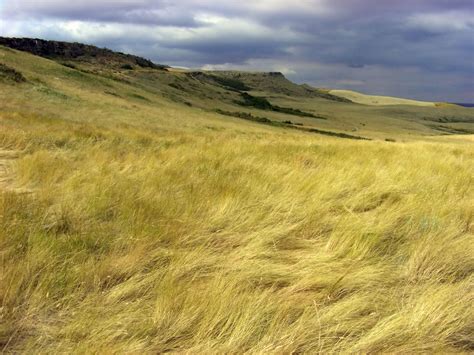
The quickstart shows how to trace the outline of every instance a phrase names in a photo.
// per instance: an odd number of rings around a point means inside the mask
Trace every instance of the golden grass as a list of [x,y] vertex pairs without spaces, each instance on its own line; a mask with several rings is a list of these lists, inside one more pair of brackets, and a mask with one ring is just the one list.
[[354,102],[366,105],[372,105],[376,106],[383,105],[410,105],[414,106],[437,107],[441,107],[444,105],[442,103],[436,104],[432,102],[421,101],[409,99],[394,97],[385,96],[369,95],[349,90],[330,90],[329,92],[330,94],[346,98]]
[[279,352],[468,352],[473,350],[473,310],[472,306],[474,210],[473,174],[474,154],[471,145],[450,141],[398,143],[351,141],[265,127],[243,122],[227,124],[211,116],[184,122],[173,130],[160,124],[113,125],[112,121],[81,123],[46,118],[33,114],[4,114],[0,134],[1,147],[22,152],[15,164],[18,185],[34,189],[34,194],[21,195],[6,191],[0,194],[0,347],[4,352],[63,353],[250,352],[254,353]]
[[[257,124],[211,113],[219,98],[204,96],[207,86],[197,87],[193,103],[201,101],[203,110],[167,99],[167,77],[148,84],[133,77],[113,78],[74,71],[48,60],[0,48],[1,61],[23,73],[28,82],[18,85],[0,83],[0,150],[16,153],[3,159],[0,192],[0,351],[10,353],[153,353],[169,351],[194,353],[239,352],[262,353],[317,352],[472,352],[474,325],[472,294],[474,262],[474,155],[471,136],[427,136],[434,133],[417,119],[435,114],[429,108],[401,109],[403,113],[418,120],[395,120],[378,109],[310,99],[291,103],[289,98],[271,98],[279,105],[317,111],[331,119],[303,123],[327,130],[357,130],[375,141],[352,141]],[[471,110],[435,109],[441,115],[471,117]]]

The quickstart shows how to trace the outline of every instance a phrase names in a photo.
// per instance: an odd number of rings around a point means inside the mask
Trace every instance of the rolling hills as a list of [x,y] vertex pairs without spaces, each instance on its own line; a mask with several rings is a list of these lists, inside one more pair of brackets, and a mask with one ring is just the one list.
[[[112,97],[123,100],[134,99],[148,102],[148,106],[153,106],[153,101],[163,99],[169,102],[197,108],[210,112],[230,112],[234,118],[239,114],[248,114],[259,117],[264,117],[275,123],[292,122],[299,125],[289,124],[294,128],[301,128],[301,124],[308,129],[330,130],[335,133],[352,134],[369,138],[380,138],[385,133],[389,136],[392,131],[400,137],[408,137],[414,134],[430,136],[444,134],[457,134],[473,133],[474,111],[453,105],[445,105],[441,107],[419,107],[418,101],[391,98],[390,105],[384,106],[358,105],[346,98],[338,96],[341,91],[331,91],[313,88],[307,85],[297,85],[288,80],[280,73],[211,72],[179,70],[168,70],[167,66],[155,64],[145,59],[91,46],[61,42],[51,42],[32,39],[0,39],[0,43],[52,59],[65,67],[57,70],[56,80],[70,81],[72,85],[85,80],[92,81],[113,82],[101,88],[100,95],[106,96],[105,102]],[[12,51],[3,56],[6,65],[18,62]],[[52,91],[61,95],[61,89],[57,90],[53,87],[60,83],[54,82],[49,85]],[[120,89],[128,86],[130,93],[121,94]],[[146,63],[141,65],[135,63]]]
[[[195,353],[248,352],[252,353],[417,352],[470,353],[474,348],[472,298],[474,262],[474,168],[474,110],[451,105],[424,107],[409,105],[371,106],[353,102],[325,90],[293,83],[279,73],[214,72],[195,70],[179,70],[156,64],[140,66],[141,58],[80,45],[40,43],[59,52],[37,52],[30,39],[20,49],[0,45],[0,349],[7,353],[146,353],[179,352]],[[87,50],[76,57],[76,46]]]

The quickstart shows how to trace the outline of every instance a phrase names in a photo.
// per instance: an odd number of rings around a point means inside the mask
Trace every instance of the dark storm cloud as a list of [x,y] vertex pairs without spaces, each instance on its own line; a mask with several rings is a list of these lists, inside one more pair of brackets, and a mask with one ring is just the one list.
[[339,63],[354,67],[361,67],[365,65],[380,65],[393,67],[414,66],[420,67],[433,71],[465,71],[472,68],[473,50],[472,30],[457,30],[438,26],[429,30],[420,25],[397,20],[381,19],[367,23],[360,23],[348,25],[342,24],[335,30],[320,29],[313,42],[315,45],[302,48],[302,56],[327,63]]
[[[474,100],[472,91],[474,54],[474,6],[471,0],[295,0],[289,5],[287,0],[258,0],[250,2],[203,0],[114,0],[77,1],[49,0],[38,1],[4,0],[0,15],[2,20],[0,31],[6,34],[77,40],[137,53],[159,61],[177,65],[238,67],[244,69],[286,69],[289,76],[298,80],[337,86],[346,85],[353,88],[381,91],[388,94],[401,95],[405,92],[428,99],[439,94],[440,83],[445,93],[463,100]],[[386,80],[394,80],[394,85],[380,84],[380,79],[386,76]],[[322,75],[315,70],[326,70],[328,75]],[[429,89],[429,85],[437,85],[436,89]]]

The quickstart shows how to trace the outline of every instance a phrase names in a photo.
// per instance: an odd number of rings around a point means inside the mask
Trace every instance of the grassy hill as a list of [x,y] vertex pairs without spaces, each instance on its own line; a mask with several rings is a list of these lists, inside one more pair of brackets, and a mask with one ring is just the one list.
[[40,39],[0,37],[0,45],[34,54],[46,58],[59,60],[64,65],[74,68],[74,63],[78,62],[83,64],[87,63],[105,66],[108,68],[118,67],[124,69],[132,69],[135,67],[159,69],[165,69],[166,66],[156,64],[144,58],[132,55],[112,51],[106,48],[99,48],[95,46],[78,43],[74,43],[55,41],[48,41]]
[[330,90],[329,93],[337,96],[345,98],[353,102],[362,104],[367,105],[382,106],[393,105],[408,105],[412,106],[435,107],[437,104],[433,102],[420,101],[400,98],[386,96],[368,95],[349,90]]
[[0,348],[4,352],[44,353],[271,352],[470,352],[474,348],[472,298],[474,259],[474,190],[473,111],[462,107],[368,106],[324,96],[324,91],[292,84],[279,74],[179,71],[158,67],[134,67],[129,69],[90,60],[46,58],[0,46]]

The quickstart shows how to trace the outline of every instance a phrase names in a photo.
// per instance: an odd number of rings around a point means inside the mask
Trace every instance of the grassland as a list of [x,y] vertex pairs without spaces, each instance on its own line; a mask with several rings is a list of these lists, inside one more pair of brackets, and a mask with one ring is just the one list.
[[[16,51],[0,49],[0,60],[26,78],[26,82],[0,82],[0,149],[16,159],[10,159],[8,188],[0,186],[0,349],[4,352],[44,353],[271,352],[400,352],[472,352],[474,324],[472,302],[474,259],[474,153],[471,136],[442,134],[417,117],[457,117],[441,124],[472,129],[469,109],[441,108],[368,108],[358,105],[267,93],[273,104],[328,115],[328,120],[300,118],[306,127],[352,132],[350,109],[354,112],[353,120],[363,120],[357,133],[370,137],[371,141],[344,139],[264,124],[218,114],[213,109],[238,110],[226,97],[226,90],[190,81],[181,72],[88,73]],[[255,116],[267,115],[271,120],[289,119],[280,113],[246,109]],[[187,92],[167,85],[178,81]]]
[[407,99],[390,97],[386,96],[368,95],[359,93],[354,91],[346,90],[330,90],[329,93],[335,95],[343,97],[357,103],[369,105],[383,106],[386,105],[408,105],[415,106],[434,107],[436,103],[432,102],[419,101]]

